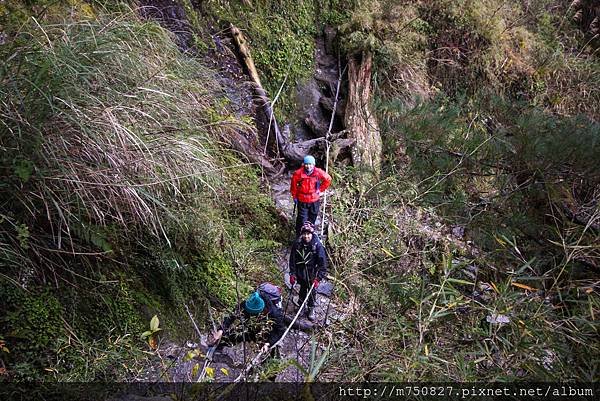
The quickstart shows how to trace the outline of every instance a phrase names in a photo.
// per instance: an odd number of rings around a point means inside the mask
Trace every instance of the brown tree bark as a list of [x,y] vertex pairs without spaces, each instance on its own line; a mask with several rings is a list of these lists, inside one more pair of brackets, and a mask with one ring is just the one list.
[[355,142],[352,151],[352,160],[355,166],[370,170],[378,176],[381,170],[382,152],[382,142],[376,118],[371,109],[371,84],[372,54],[364,53],[360,56],[351,57],[348,66],[348,72],[349,88],[344,121],[345,126],[349,133],[349,138],[353,138]]
[[243,63],[245,66],[252,80],[258,87],[262,89],[262,85],[256,69],[248,47],[247,42],[242,33],[239,29],[232,24],[230,24],[230,31],[231,33]]

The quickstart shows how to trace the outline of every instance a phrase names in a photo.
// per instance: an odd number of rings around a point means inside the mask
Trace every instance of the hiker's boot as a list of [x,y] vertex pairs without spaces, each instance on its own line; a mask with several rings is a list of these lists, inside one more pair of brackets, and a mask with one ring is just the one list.
[[308,319],[311,321],[315,321],[316,319],[316,315],[314,309],[315,308],[308,308],[307,315]]

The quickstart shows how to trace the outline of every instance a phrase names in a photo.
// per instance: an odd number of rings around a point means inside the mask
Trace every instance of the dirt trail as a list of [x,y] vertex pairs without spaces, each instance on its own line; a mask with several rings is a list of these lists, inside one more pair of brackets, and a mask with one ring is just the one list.
[[[306,370],[310,368],[312,341],[317,341],[319,334],[335,321],[344,319],[345,315],[339,312],[336,304],[330,297],[333,286],[327,279],[319,286],[315,310],[318,320],[313,324],[301,313],[298,323],[304,330],[292,329],[284,340],[280,350],[280,357],[288,366],[277,375],[275,381],[280,382],[304,381],[304,375],[296,365],[296,362]],[[156,352],[161,361],[136,378],[136,381],[169,382],[196,382],[205,361],[204,355],[207,351],[207,332],[203,332],[200,340],[190,340],[182,345],[169,342],[162,342]],[[208,379],[217,382],[230,382],[240,375],[246,366],[258,352],[260,344],[247,343],[232,347],[220,347],[214,355],[213,361],[209,366],[213,377]],[[289,277],[287,265],[289,254],[289,247],[284,247],[274,256],[281,271],[281,281],[274,283],[284,288],[283,303],[288,321],[292,319],[298,310],[297,301],[297,290],[289,291]],[[275,182],[270,183],[272,197],[279,211],[283,214],[292,218],[293,206],[289,193],[289,185],[291,173],[281,175]],[[317,343],[317,358],[327,348],[326,344]],[[253,371],[247,379],[248,381],[265,380]],[[189,354],[197,351],[201,354],[190,359]],[[197,374],[193,374],[195,365],[200,365]]]
[[[311,341],[329,337],[321,335],[328,325],[345,317],[330,298],[333,288],[333,284],[325,280],[318,288],[315,312],[318,318],[314,324],[301,314],[297,324],[305,330],[291,329],[280,348],[280,357],[289,365],[276,376],[277,382],[304,381],[304,375],[295,363],[308,370],[311,358]],[[199,340],[194,332],[189,334],[194,339],[181,344],[165,341],[161,342],[157,350],[158,362],[137,377],[134,381],[157,382],[195,382],[201,372],[207,350],[207,332],[202,332]],[[245,84],[246,78],[232,50],[229,37],[213,35],[215,46],[206,59],[219,73],[224,90],[238,116],[253,115],[257,112],[252,101],[251,88]],[[300,131],[326,125],[330,111],[323,109],[318,82],[330,88],[337,78],[337,61],[326,54],[325,43],[322,39],[317,43],[315,80],[304,89],[312,95],[307,97],[314,100],[306,104],[302,112],[305,123],[294,131],[302,138]],[[191,40],[191,31],[185,11],[179,4],[164,0],[143,0],[141,12],[143,17],[156,20],[175,34],[179,48],[191,54],[195,54]],[[219,382],[233,381],[257,353],[260,345],[246,343],[246,349],[242,343],[232,347],[221,347],[214,355],[213,361],[210,365],[213,378],[207,379]],[[292,171],[288,171],[267,182],[275,205],[281,216],[291,221],[293,217],[293,203],[289,193],[289,186]],[[299,307],[290,299],[288,266],[290,243],[274,255],[281,272],[279,279],[273,283],[284,288],[283,305],[287,306],[286,317],[291,321]],[[317,357],[324,351],[326,344],[318,344]],[[247,381],[257,380],[253,371]],[[297,299],[298,292],[294,290],[291,298]],[[312,135],[325,135],[317,129]],[[200,354],[190,358],[190,353]],[[320,216],[316,224],[320,228]],[[197,374],[193,374],[197,364]]]

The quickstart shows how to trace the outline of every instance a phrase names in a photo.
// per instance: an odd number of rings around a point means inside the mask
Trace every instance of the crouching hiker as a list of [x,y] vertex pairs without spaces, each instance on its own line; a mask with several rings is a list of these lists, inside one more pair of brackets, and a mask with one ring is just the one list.
[[[282,337],[285,331],[284,316],[281,307],[281,288],[269,283],[264,283],[244,301],[239,304],[235,313],[225,318],[223,323],[213,335],[213,340],[209,341],[209,345],[215,345],[220,340],[220,345],[227,345],[232,346],[244,341],[250,341],[263,344],[261,352],[265,352]],[[275,348],[270,355],[275,357]]]
[[314,309],[316,297],[316,290],[321,280],[326,277],[327,272],[325,251],[323,246],[314,231],[314,227],[310,222],[306,222],[302,227],[300,237],[293,244],[290,254],[289,264],[290,278],[290,283],[293,287],[296,281],[300,284],[299,303],[303,303],[312,284],[314,284],[314,288],[307,300],[307,307],[306,314],[309,320],[314,321],[315,319]]

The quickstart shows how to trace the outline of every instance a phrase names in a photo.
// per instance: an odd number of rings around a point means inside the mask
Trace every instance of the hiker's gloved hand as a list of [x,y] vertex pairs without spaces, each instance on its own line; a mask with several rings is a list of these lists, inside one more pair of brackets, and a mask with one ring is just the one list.
[[270,345],[269,343],[265,343],[261,349],[261,353],[263,353],[263,354],[267,352],[268,352]]
[[220,329],[213,333],[213,339],[208,341],[208,344],[211,346],[217,343],[221,338],[223,334],[223,330]]
[[319,284],[319,279],[317,279],[315,278],[313,282],[313,285],[315,289],[318,288]]
[[291,286],[294,286],[296,282],[296,276],[294,275],[290,275],[289,279]]

